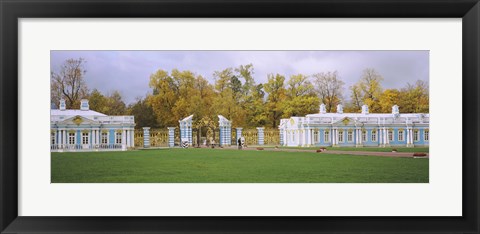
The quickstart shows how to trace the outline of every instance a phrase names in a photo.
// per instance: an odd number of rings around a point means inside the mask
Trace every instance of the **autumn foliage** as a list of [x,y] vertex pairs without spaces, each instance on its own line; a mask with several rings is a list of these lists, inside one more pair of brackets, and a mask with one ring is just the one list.
[[390,113],[392,105],[398,105],[402,113],[429,113],[429,93],[428,82],[418,81],[414,84],[408,84],[400,89],[383,89],[382,84],[384,78],[372,68],[365,69],[358,82],[347,88],[338,71],[320,71],[314,74],[295,74],[287,78],[281,74],[269,74],[264,83],[259,83],[252,64],[216,71],[209,77],[204,77],[192,71],[175,69],[168,71],[160,69],[152,72],[148,79],[150,90],[146,90],[147,95],[128,105],[122,99],[120,92],[112,90],[110,94],[103,94],[96,89],[89,91],[83,79],[85,71],[83,67],[86,61],[82,59],[68,59],[59,71],[52,71],[51,79],[52,87],[51,97],[54,104],[61,98],[66,98],[68,108],[76,107],[82,97],[90,100],[90,108],[108,115],[135,115],[137,129],[145,126],[156,127],[177,126],[179,120],[193,114],[197,120],[207,117],[214,120],[220,114],[233,121],[234,126],[249,127],[263,126],[277,128],[281,118],[288,118],[292,116],[301,116],[319,112],[319,105],[324,102],[328,112],[336,112],[336,104],[344,104],[344,112],[360,112],[362,105],[367,104],[371,113]]

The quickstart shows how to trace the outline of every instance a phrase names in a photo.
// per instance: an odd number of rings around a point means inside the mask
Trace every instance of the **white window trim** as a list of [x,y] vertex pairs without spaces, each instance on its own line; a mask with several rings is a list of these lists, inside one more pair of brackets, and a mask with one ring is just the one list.
[[364,130],[366,131],[361,131],[361,138],[362,142],[364,142],[368,141],[368,131]]
[[[354,136],[353,131],[347,131],[347,142],[353,142],[353,140]],[[351,139],[348,138],[351,136]]]
[[330,141],[330,132],[328,131],[324,131],[324,141],[325,143],[329,143]]
[[319,130],[317,131],[318,130],[314,130],[313,133],[313,141],[314,143],[318,143],[320,142],[319,135]]
[[[87,133],[82,132],[81,137],[82,145],[86,145],[90,144],[90,140],[89,137],[90,139],[90,134],[89,132]],[[85,143],[84,139],[86,138],[87,143]],[[86,136],[84,135],[85,133],[86,135]]]
[[398,141],[404,141],[404,131],[402,130],[398,130]]
[[377,142],[377,133],[379,132],[374,131],[376,132],[372,131],[371,137],[371,141],[373,142]]
[[394,141],[394,130],[387,130],[387,136],[389,141]]
[[424,130],[424,141],[429,141],[429,130]]
[[414,142],[418,142],[420,137],[420,131],[419,130],[417,131],[413,131],[413,138]]
[[[68,135],[67,141],[69,145],[75,145],[77,144],[76,139],[77,138],[76,135],[77,133],[76,132],[72,133],[69,132]],[[70,141],[71,135],[69,134],[73,134],[73,144],[69,142],[72,142]]]
[[344,143],[345,142],[344,139],[345,141],[344,136],[344,131],[338,131],[338,139],[339,143]]
[[[123,133],[121,132],[119,133],[120,132],[115,132],[115,144],[122,144],[122,140],[123,136],[122,137]],[[119,134],[120,137],[118,138],[117,139],[118,135]],[[119,139],[120,141],[120,143],[116,143],[118,142]]]
[[100,144],[109,144],[109,132],[106,132],[106,143],[103,143],[103,136],[104,132],[100,132]]

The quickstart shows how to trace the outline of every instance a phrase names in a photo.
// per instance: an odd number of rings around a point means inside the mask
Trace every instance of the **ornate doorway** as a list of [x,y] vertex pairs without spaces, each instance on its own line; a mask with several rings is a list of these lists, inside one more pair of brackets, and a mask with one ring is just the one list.
[[219,128],[218,127],[218,123],[217,123],[210,118],[208,117],[204,117],[201,119],[193,122],[192,126],[193,134],[193,145],[197,147],[200,146],[205,146],[218,145],[218,138],[219,134],[218,132]]
[[220,115],[218,115],[218,121],[215,121],[211,118],[207,116],[197,120],[193,121],[193,115],[191,115],[179,121],[180,125],[180,138],[181,142],[188,142],[188,144],[195,147],[206,146],[213,146],[211,145],[219,146],[230,145],[231,127],[231,121]]

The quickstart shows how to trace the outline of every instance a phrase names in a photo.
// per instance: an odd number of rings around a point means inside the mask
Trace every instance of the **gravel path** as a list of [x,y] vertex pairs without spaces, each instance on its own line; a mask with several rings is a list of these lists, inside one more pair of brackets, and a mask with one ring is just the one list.
[[[414,153],[412,152],[382,152],[362,151],[351,151],[327,150],[321,153],[334,154],[346,154],[351,155],[372,156],[395,157],[412,158]],[[269,151],[290,152],[307,152],[316,153],[316,149],[295,149],[275,148],[264,148],[265,151]],[[221,148],[219,149],[234,150],[238,150],[237,147],[229,147],[225,148]],[[243,150],[257,150],[257,147],[250,147],[242,149]],[[428,159],[429,155],[427,152],[427,157]]]

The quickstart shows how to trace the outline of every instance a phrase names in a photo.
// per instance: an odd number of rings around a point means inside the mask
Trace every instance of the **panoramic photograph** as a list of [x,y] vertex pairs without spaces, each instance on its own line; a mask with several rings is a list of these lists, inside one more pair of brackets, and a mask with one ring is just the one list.
[[213,51],[187,50],[170,51],[56,50],[50,52],[50,122],[51,183],[429,183],[429,51],[418,50],[344,51],[240,51],[218,50]]

